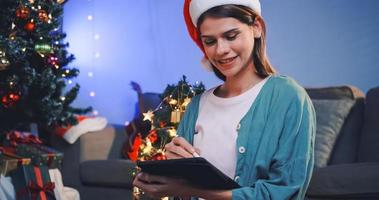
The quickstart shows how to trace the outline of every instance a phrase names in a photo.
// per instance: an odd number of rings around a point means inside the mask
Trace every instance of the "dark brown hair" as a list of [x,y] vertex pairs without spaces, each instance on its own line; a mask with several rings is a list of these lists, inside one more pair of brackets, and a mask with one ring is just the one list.
[[[197,24],[199,35],[200,33],[200,26],[204,21],[207,17],[218,18],[232,17],[238,20],[242,23],[252,26],[255,20],[259,20],[262,26],[262,33],[260,38],[255,38],[254,41],[255,45],[252,53],[252,57],[255,67],[257,75],[262,78],[265,78],[270,75],[275,73],[275,69],[273,67],[270,63],[268,58],[266,54],[266,29],[265,24],[262,17],[257,14],[250,8],[245,6],[228,4],[211,8],[202,14],[199,18]],[[216,76],[225,82],[226,77],[211,63],[213,69]]]

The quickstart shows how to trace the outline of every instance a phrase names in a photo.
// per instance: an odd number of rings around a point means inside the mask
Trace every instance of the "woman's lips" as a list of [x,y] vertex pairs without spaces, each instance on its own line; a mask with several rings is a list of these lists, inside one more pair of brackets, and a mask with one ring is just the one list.
[[219,65],[223,68],[226,69],[226,68],[230,68],[231,66],[234,62],[237,57],[236,55],[235,57],[234,57],[223,59],[218,60]]

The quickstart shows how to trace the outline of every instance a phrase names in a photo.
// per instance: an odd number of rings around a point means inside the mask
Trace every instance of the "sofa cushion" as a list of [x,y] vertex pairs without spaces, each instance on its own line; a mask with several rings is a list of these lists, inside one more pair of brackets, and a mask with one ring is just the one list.
[[319,199],[317,198],[328,199],[379,199],[379,172],[379,163],[355,163],[351,164],[345,164],[329,166],[323,168],[319,168],[315,169],[309,186],[307,192],[306,196],[311,198]]
[[84,185],[96,186],[111,187],[115,187],[132,188],[133,175],[132,173],[136,165],[129,160],[113,159],[115,160],[93,160],[82,162],[80,165],[80,176],[81,180]]
[[363,92],[361,91],[357,88],[353,86],[334,86],[336,87],[331,87],[311,88],[306,88],[306,90],[311,99],[356,99],[364,96]]
[[342,126],[354,102],[355,101],[347,99],[333,100],[324,100],[314,99],[313,104],[315,108],[317,120],[317,125],[315,145],[315,167],[323,167],[327,165],[329,159],[337,138],[340,132]]
[[363,122],[364,102],[364,93],[357,88],[353,86],[337,86],[335,87],[313,88],[307,88],[306,90],[312,100],[338,100],[345,99],[354,100],[355,102],[350,112],[345,120],[333,149],[332,153],[329,160],[329,165],[349,163],[356,162],[361,130]]
[[366,100],[366,104],[364,118],[364,123],[362,133],[358,157],[358,162],[379,162],[379,144],[378,146],[379,140],[379,87],[370,90],[367,94]]

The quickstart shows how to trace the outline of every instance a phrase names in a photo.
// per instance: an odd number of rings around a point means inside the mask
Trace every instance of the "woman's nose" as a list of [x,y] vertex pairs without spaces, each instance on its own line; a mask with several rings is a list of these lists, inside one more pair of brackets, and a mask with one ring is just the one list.
[[227,41],[221,40],[220,39],[217,43],[216,51],[218,55],[223,55],[229,52],[230,48],[230,47]]

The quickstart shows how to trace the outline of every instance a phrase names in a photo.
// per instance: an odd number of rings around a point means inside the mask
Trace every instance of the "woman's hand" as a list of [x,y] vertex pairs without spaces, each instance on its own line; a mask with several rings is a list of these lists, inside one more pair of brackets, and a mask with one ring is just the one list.
[[200,153],[199,149],[195,148],[183,138],[181,137],[174,137],[170,143],[166,144],[165,149],[165,154],[168,160],[169,159],[188,158],[194,157],[194,153],[200,154]]
[[184,179],[167,177],[151,175],[150,174],[141,172],[137,174],[133,182],[133,185],[141,189],[145,194],[151,198],[160,198],[166,196],[183,196],[188,195],[189,197],[189,192],[191,191],[191,187],[189,183],[185,180]]

